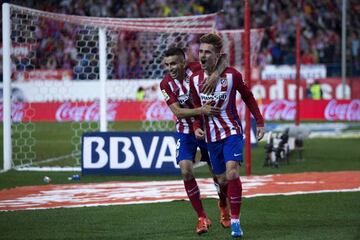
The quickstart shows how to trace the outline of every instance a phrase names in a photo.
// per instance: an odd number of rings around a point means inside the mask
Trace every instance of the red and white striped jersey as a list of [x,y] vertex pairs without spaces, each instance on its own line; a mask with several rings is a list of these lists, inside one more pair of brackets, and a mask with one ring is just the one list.
[[[196,62],[192,62],[187,64],[185,72],[186,72],[186,76],[183,81],[177,80],[179,79],[174,79],[168,74],[164,77],[160,84],[160,87],[163,94],[166,102],[168,106],[172,105],[174,103],[178,102],[182,108],[194,108],[193,104],[190,98],[190,88],[189,84],[191,75],[195,72],[201,69],[200,63]],[[194,129],[193,128],[193,123],[195,120],[194,116],[190,118],[185,118],[177,119],[176,124],[176,128],[178,132],[185,133],[193,133]]]
[[243,100],[248,107],[255,118],[258,126],[264,126],[264,121],[252,92],[244,82],[240,73],[234,68],[228,67],[221,75],[218,83],[213,94],[207,95],[202,93],[202,85],[205,79],[208,77],[202,69],[194,74],[190,80],[190,86],[191,96],[195,107],[199,107],[205,104],[209,104],[213,106],[219,107],[221,111],[220,115],[212,116],[203,116],[203,121],[202,125],[199,120],[195,124],[194,128],[202,127],[204,129],[207,142],[215,142],[230,136],[233,135],[243,133],[241,123],[236,106],[236,90],[240,93]]

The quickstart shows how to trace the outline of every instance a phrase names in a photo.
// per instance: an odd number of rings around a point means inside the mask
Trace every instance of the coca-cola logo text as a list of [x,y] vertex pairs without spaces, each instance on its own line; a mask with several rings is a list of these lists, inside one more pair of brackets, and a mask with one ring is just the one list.
[[[21,122],[24,120],[25,110],[27,105],[26,103],[18,102],[13,102],[11,105],[11,120],[14,122]],[[0,116],[1,122],[3,119],[3,104],[0,104]]]
[[[100,107],[98,102],[94,102],[89,105],[79,105],[75,103],[69,102],[65,102],[57,109],[56,114],[56,120],[60,122],[69,121],[77,121],[75,122],[84,121],[99,121],[100,116],[99,115],[99,111]],[[111,121],[115,120],[116,114],[117,103],[113,102],[107,104],[107,119]]]
[[342,120],[355,121],[359,121],[360,119],[360,100],[353,100],[349,102],[346,102],[342,103],[336,100],[331,100],[327,105],[324,112],[325,118],[327,120]]
[[296,109],[296,105],[294,101],[280,100],[276,100],[265,106],[264,107],[264,112],[263,112],[265,120],[293,120],[295,119]]
[[173,114],[164,101],[154,101],[150,103],[146,110],[146,120],[172,120],[174,119],[174,115]]

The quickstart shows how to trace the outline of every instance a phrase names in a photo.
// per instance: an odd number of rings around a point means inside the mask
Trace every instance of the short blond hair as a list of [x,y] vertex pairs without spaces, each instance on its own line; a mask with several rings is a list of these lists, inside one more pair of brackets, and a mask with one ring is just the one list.
[[213,45],[215,49],[217,52],[221,52],[223,45],[223,41],[221,37],[218,34],[214,33],[210,33],[203,35],[200,39],[200,43],[204,43]]

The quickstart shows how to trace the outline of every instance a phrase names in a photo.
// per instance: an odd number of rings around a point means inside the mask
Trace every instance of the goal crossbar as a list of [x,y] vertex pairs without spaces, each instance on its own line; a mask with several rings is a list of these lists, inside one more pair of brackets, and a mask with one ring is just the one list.
[[214,24],[217,13],[201,15],[179,17],[159,18],[124,18],[92,17],[71,15],[47,12],[10,4],[9,7],[13,6],[24,12],[36,13],[37,15],[59,21],[63,21],[71,23],[107,28],[116,29],[125,29],[128,31],[143,31],[156,32],[160,31],[165,32],[198,33],[206,33],[214,30]]

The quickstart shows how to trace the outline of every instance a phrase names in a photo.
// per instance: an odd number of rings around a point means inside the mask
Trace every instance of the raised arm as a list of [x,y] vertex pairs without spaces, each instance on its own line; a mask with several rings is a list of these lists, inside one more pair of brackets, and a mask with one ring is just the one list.
[[219,80],[221,74],[228,66],[228,59],[227,54],[224,53],[223,55],[222,53],[217,63],[215,71],[209,76],[203,84],[202,91],[205,94],[209,94],[213,93]]

